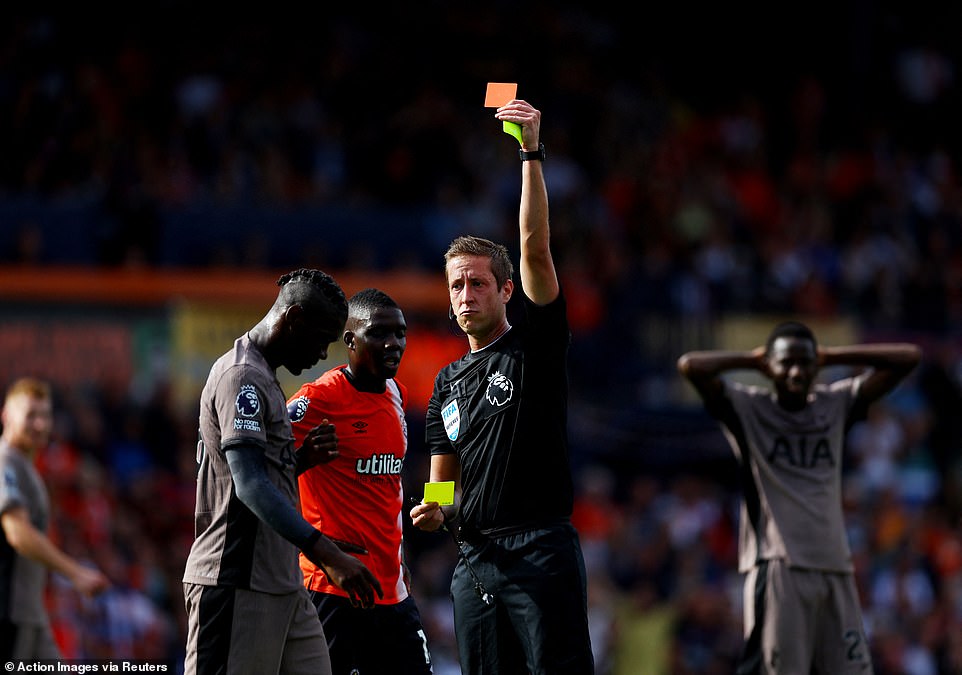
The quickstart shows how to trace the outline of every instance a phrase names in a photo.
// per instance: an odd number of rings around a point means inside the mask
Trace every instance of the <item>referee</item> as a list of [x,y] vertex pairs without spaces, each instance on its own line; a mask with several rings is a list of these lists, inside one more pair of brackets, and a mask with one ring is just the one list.
[[586,609],[586,577],[580,542],[570,522],[573,494],[567,438],[567,355],[570,337],[565,304],[550,251],[547,195],[542,166],[545,154],[539,139],[541,113],[523,100],[513,100],[496,110],[496,118],[522,126],[520,232],[521,313],[510,324],[506,307],[514,292],[513,266],[505,246],[469,235],[455,239],[445,254],[445,272],[452,314],[467,336],[470,352],[442,369],[437,376],[426,419],[426,442],[431,455],[431,481],[454,481],[460,499],[454,510],[432,501],[415,506],[410,513],[415,527],[435,531],[459,512],[460,559],[451,582],[457,642],[463,673],[589,675],[594,672]]

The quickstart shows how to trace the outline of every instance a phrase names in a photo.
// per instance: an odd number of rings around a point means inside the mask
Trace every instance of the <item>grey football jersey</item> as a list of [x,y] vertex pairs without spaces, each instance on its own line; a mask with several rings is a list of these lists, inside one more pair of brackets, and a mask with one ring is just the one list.
[[847,572],[853,569],[841,503],[842,459],[847,417],[852,407],[860,382],[858,378],[847,378],[828,385],[816,384],[811,391],[808,405],[801,411],[793,412],[782,409],[769,389],[735,383],[726,384],[727,393],[743,428],[744,436],[723,426],[731,446],[745,469],[739,538],[739,570],[745,573],[761,559],[783,558],[792,566],[826,571]]
[[264,523],[237,499],[225,452],[233,444],[255,445],[262,448],[270,480],[293,505],[297,505],[297,488],[294,460],[294,440],[284,394],[274,371],[246,336],[235,341],[234,348],[213,364],[200,400],[200,438],[197,455],[198,466],[195,515],[195,539],[187,559],[184,581],[198,584],[232,586],[269,593],[290,592],[302,587],[297,548]]
[[[0,529],[0,618],[21,624],[43,624],[48,622],[43,599],[48,568],[38,562],[19,554],[8,544]],[[0,487],[0,514],[18,506],[27,510],[30,523],[41,532],[46,533],[50,509],[48,493],[39,474],[28,457],[5,443],[0,443],[0,469],[2,476]]]

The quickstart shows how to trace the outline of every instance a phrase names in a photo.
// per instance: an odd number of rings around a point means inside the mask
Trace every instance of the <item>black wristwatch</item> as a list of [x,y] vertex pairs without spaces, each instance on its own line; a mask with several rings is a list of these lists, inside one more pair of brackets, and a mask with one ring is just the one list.
[[538,150],[527,152],[522,149],[519,149],[519,154],[521,161],[528,161],[532,160],[545,161],[546,156],[544,143],[539,143]]

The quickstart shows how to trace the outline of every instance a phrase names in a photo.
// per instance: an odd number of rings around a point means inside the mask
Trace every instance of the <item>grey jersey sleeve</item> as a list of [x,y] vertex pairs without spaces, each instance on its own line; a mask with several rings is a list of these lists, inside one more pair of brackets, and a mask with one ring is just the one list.
[[269,479],[262,450],[255,445],[239,444],[226,449],[225,453],[234,483],[237,497],[243,503],[256,515],[286,539],[303,550],[311,545],[320,533],[305,520]]

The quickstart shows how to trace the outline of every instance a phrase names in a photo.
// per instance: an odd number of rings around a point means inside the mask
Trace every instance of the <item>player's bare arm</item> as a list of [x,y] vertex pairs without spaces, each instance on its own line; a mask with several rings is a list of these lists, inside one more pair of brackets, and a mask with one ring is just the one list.
[[717,350],[688,352],[678,359],[677,368],[680,374],[688,379],[707,403],[717,402],[724,396],[724,387],[720,376],[726,372],[736,370],[757,370],[767,374],[764,347],[758,347],[750,351],[737,351]]
[[6,510],[0,517],[0,523],[6,540],[17,553],[45,565],[49,569],[61,574],[69,580],[79,592],[88,597],[96,595],[109,588],[110,582],[100,571],[83,565],[68,555],[58,547],[42,532],[36,529],[30,521],[26,508],[18,507]]
[[880,398],[896,387],[921,362],[922,352],[917,345],[906,343],[877,343],[832,347],[828,346],[819,348],[819,361],[822,366],[844,365],[869,368],[871,372],[866,375],[859,389],[859,403],[867,404]]

